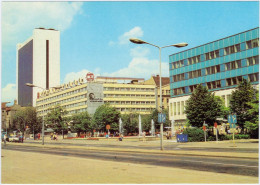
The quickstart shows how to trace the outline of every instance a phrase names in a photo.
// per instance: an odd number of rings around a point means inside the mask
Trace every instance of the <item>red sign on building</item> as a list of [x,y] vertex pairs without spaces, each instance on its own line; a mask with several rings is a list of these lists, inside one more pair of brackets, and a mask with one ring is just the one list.
[[93,81],[94,79],[94,74],[90,72],[88,72],[86,76],[86,79],[89,83],[89,81]]

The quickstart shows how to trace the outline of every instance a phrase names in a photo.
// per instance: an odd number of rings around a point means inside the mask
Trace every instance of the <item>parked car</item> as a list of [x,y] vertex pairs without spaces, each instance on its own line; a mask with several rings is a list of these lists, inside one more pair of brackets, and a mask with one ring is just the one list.
[[19,137],[17,136],[9,136],[7,139],[7,141],[12,142],[19,142]]

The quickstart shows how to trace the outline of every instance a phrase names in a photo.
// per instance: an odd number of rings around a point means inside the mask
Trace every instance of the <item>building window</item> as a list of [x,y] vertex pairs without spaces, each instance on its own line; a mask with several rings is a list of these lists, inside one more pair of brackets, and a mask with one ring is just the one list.
[[246,41],[246,49],[251,49],[252,48],[259,47],[259,39],[253,39],[255,40]]
[[249,81],[252,82],[259,81],[259,73],[255,73],[253,74],[249,74],[248,77]]
[[237,61],[233,61],[225,64],[226,70],[230,70],[237,69],[242,67],[241,62],[241,60],[235,60]]
[[247,66],[256,65],[254,64],[259,64],[259,55],[257,56],[247,58]]

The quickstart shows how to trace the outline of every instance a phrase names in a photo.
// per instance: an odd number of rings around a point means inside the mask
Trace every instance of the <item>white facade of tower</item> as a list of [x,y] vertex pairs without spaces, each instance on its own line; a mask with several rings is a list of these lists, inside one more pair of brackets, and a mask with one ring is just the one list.
[[[17,96],[18,104],[25,106],[29,104],[36,106],[37,93],[43,91],[43,89],[35,87],[31,88],[24,85],[26,83],[31,83],[37,86],[41,87],[45,89],[56,86],[60,85],[60,32],[56,30],[51,29],[47,29],[37,28],[39,29],[34,29],[32,37],[25,42],[17,45]],[[28,96],[30,96],[30,100],[28,100]]]

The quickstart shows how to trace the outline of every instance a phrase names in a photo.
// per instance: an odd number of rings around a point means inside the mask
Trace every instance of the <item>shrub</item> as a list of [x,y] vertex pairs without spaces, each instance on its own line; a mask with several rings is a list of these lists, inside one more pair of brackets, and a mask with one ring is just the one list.
[[202,129],[196,128],[188,128],[184,130],[183,133],[183,134],[187,134],[188,136],[188,141],[191,142],[195,142],[202,141],[206,140],[204,138],[204,131]]

